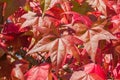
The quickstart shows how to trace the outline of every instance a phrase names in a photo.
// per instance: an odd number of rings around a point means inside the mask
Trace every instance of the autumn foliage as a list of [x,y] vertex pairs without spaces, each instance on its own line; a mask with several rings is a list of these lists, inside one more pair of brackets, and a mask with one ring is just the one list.
[[0,0],[0,80],[109,80],[120,80],[120,0]]

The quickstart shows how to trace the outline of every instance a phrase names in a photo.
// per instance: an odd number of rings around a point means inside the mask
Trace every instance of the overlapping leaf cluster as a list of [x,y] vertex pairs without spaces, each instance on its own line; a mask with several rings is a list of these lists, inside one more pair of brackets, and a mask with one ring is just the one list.
[[111,79],[120,80],[120,0],[10,0],[12,1],[6,0],[0,0],[0,32],[1,30],[0,37],[0,79],[11,80],[102,80]]

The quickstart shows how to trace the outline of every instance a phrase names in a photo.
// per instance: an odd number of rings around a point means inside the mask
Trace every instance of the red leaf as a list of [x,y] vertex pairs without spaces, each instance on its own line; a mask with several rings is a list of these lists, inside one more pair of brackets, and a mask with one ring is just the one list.
[[[63,13],[69,15],[71,14],[72,15],[72,19],[71,24],[72,24],[76,22],[80,22],[88,26],[89,28],[92,24],[92,22],[89,18],[89,17],[79,14],[75,12],[70,11],[68,12]],[[71,18],[70,16],[69,18]]]
[[113,71],[113,74],[116,79],[120,79],[120,64],[119,62]]
[[98,42],[101,40],[105,40],[109,42],[111,39],[118,39],[116,37],[111,34],[111,33],[106,30],[103,29],[103,28],[105,24],[101,24],[99,25],[98,25],[90,29],[87,30],[89,31],[87,31],[81,36],[80,37],[81,40],[85,42],[84,45],[84,47],[91,57],[91,58],[94,62],[95,59],[95,55],[98,47]]
[[53,16],[49,14],[46,14],[42,19],[42,16],[40,16],[36,13],[32,12],[29,12],[25,14],[21,17],[26,19],[26,20],[22,25],[22,27],[20,28],[28,27],[32,26],[33,30],[33,34],[34,33],[36,37],[37,35],[38,37],[39,33],[48,34],[50,32],[51,28],[51,27],[55,26],[55,27],[59,25],[59,19],[56,19],[54,16],[56,15]]
[[113,33],[119,33],[120,31],[120,14],[117,15],[113,16],[112,15],[112,20],[111,21],[113,24]]
[[76,1],[80,4],[85,0],[74,0]]
[[87,1],[89,4],[90,5],[95,9],[97,8],[97,10],[101,12],[106,16],[107,16],[107,14],[105,2],[104,0],[87,0]]
[[[78,38],[74,36],[70,36],[70,35],[59,38],[57,38],[54,36],[49,35],[44,37],[42,37],[44,38],[40,40],[28,53],[29,54],[33,54],[37,52],[41,52],[40,54],[42,54],[42,52],[48,52],[49,52],[52,63],[55,67],[58,66],[56,67],[61,67],[63,63],[64,58],[65,60],[66,54],[70,54],[74,56],[76,59],[77,57],[77,61],[79,58],[78,54],[79,56],[79,51],[77,47],[76,48],[75,44],[82,44],[82,41],[78,39]],[[53,41],[50,40],[52,39]]]
[[120,1],[118,0],[115,1],[115,0],[110,1],[110,0],[107,1],[107,6],[112,10],[116,12],[118,15],[120,12]]
[[22,64],[18,64],[15,66],[16,67],[12,69],[11,76],[12,80],[20,80],[18,79],[23,80],[24,80],[24,76],[22,70],[21,72],[20,65]]
[[46,14],[48,14],[58,19],[61,19],[61,15],[63,12],[64,11],[60,8],[55,6],[53,7],[47,11],[46,10]]
[[12,23],[9,23],[5,24],[5,25],[2,31],[2,34],[9,34],[13,33],[18,34],[19,32],[19,30],[20,26],[16,24]]
[[55,6],[56,4],[60,4],[63,10],[65,11],[69,11],[71,6],[69,5],[69,1],[67,0],[51,0],[50,5],[49,3],[49,8],[51,8]]
[[73,73],[70,79],[71,80],[105,80],[100,77],[99,76],[99,75],[93,73],[87,74],[86,72],[82,71],[77,71]]
[[11,76],[12,80],[20,80],[18,79],[23,80],[24,80],[24,74],[28,69],[29,66],[27,61],[20,59],[22,60],[18,61],[17,60],[13,63],[15,66],[12,70],[11,72]]
[[30,12],[29,10],[29,12],[23,15],[22,18],[25,18],[26,20],[22,25],[21,29],[22,28],[29,26],[35,25],[36,22],[37,24],[38,17],[36,16],[37,14],[33,12]]
[[24,76],[25,76],[25,80],[48,80],[49,71],[50,67],[50,64],[45,63],[41,64],[42,65],[32,67]]
[[75,71],[72,75],[70,79],[71,80],[105,80],[105,76],[103,71],[100,66],[93,63],[89,64],[88,64],[83,67],[85,68],[84,71]]
[[103,70],[100,65],[98,65],[94,63],[91,63],[84,66],[84,71],[87,73],[94,73],[98,75],[102,78],[105,79],[105,74]]

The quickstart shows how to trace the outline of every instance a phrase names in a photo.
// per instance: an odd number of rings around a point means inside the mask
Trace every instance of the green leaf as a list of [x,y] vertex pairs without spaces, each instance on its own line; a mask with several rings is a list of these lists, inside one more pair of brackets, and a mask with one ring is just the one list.
[[74,0],[72,0],[73,7],[72,10],[81,14],[85,14],[90,11],[92,11],[92,10],[91,6],[87,5],[89,4],[85,2],[81,5],[77,2]]
[[25,7],[24,5],[23,9],[28,12],[28,11],[32,11],[31,10],[29,3],[30,2],[26,2]]

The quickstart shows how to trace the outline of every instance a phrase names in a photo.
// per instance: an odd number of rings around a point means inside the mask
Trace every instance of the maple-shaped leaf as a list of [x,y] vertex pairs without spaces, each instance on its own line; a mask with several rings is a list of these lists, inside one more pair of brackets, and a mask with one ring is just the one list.
[[33,66],[25,75],[24,74],[25,80],[49,80],[48,75],[49,77],[50,64],[46,63],[43,63],[37,66]]
[[72,76],[71,76],[70,80],[105,80],[105,75],[101,67],[100,66],[93,63],[89,63],[91,64],[88,64],[84,66],[84,70],[82,71],[83,70],[73,72]]
[[56,15],[53,16],[48,14],[51,14],[48,12],[49,13],[45,15],[43,19],[41,14],[39,14],[29,11],[29,12],[25,14],[20,18],[23,18],[27,20],[22,24],[22,28],[29,26],[37,26],[42,27],[49,26],[53,23],[52,22],[56,23],[59,22],[58,19],[57,20],[54,16]]
[[37,14],[33,12],[29,11],[29,12],[25,14],[22,16],[20,17],[26,19],[26,21],[22,24],[22,28],[29,26],[35,25],[36,24],[39,17],[37,17]]
[[48,14],[49,15],[46,14],[42,19],[42,15],[38,15],[37,13],[31,12],[29,10],[29,12],[23,15],[22,18],[26,19],[26,20],[22,25],[21,30],[23,28],[32,26],[33,30],[33,33],[40,32],[44,34],[50,33],[49,32],[51,28],[51,27],[56,26],[59,24],[59,19],[57,19]]
[[85,1],[88,2],[90,6],[91,5],[96,11],[96,9],[101,12],[106,16],[107,16],[106,7],[105,1],[103,0],[89,0]]
[[6,4],[4,13],[5,17],[4,15],[4,20],[8,19],[6,18],[8,17],[14,13],[18,8],[19,10],[19,7],[21,7],[25,5],[26,1],[27,0],[0,0],[0,2],[5,2]]
[[58,4],[59,5],[62,7],[64,11],[69,11],[71,9],[69,3],[69,1],[67,0],[44,0],[44,7],[43,14],[44,16],[45,12],[54,7]]
[[103,30],[104,24],[99,24],[101,25],[98,25],[92,28],[87,30],[81,37],[80,35],[80,39],[85,42],[84,45],[84,47],[91,57],[91,58],[94,62],[96,53],[98,46],[98,42],[101,40],[105,40],[109,42],[111,39],[118,39],[116,37],[111,34],[111,33],[104,29]]
[[77,47],[75,46],[78,44],[82,44],[82,41],[76,37],[74,36],[72,36],[70,35],[59,38],[56,38],[56,37],[52,35],[47,35],[49,36],[42,37],[44,38],[40,40],[28,53],[29,54],[33,54],[37,52],[41,52],[40,54],[42,54],[42,52],[47,52],[50,54],[51,61],[53,65],[57,66],[58,68],[62,66],[63,62],[64,58],[65,60],[66,54],[72,54],[75,58],[79,59],[79,51]]
[[[66,2],[68,2],[68,0],[49,0],[51,2],[49,3],[49,8],[51,8],[54,7],[57,4],[63,5],[65,3],[65,4],[68,4]],[[69,7],[69,5],[67,5],[66,7]],[[65,5],[64,5],[65,6]]]

